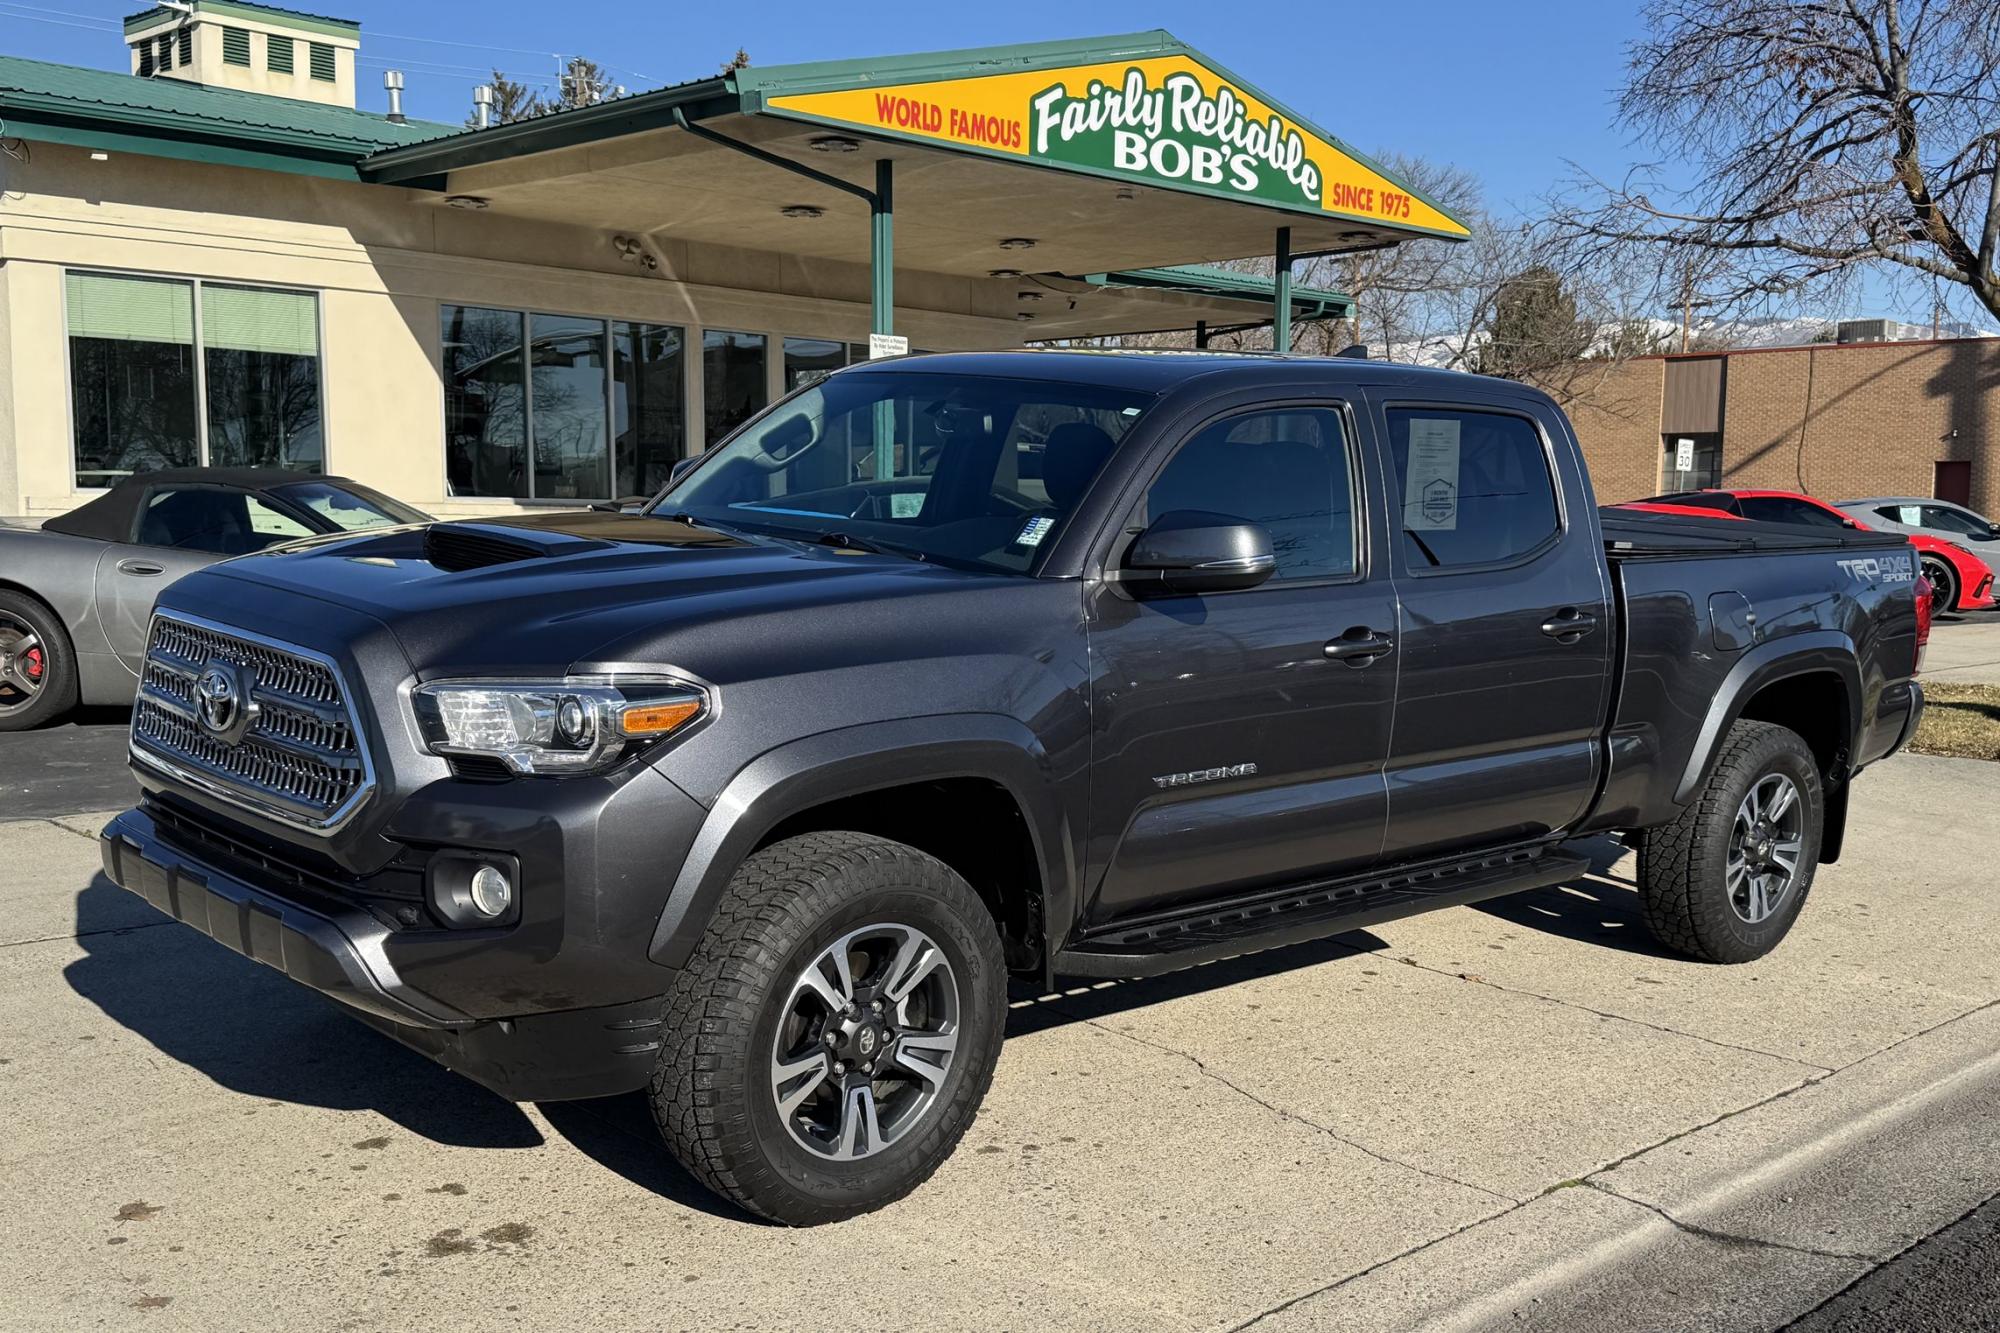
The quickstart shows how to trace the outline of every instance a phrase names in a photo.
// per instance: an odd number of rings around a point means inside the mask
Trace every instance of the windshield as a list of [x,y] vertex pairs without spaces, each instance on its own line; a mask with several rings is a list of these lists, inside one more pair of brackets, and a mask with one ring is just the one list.
[[835,538],[952,565],[1016,574],[1031,573],[1115,447],[1154,399],[1151,393],[1082,385],[924,373],[862,372],[837,374],[793,395],[727,441],[647,511],[813,541]]
[[430,521],[423,513],[379,494],[341,487],[322,481],[305,481],[274,488],[274,494],[297,507],[311,511],[341,530],[355,531],[369,528]]

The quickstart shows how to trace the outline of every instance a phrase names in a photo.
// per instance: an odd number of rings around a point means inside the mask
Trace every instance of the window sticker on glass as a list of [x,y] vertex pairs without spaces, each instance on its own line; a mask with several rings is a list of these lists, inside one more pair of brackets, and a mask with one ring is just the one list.
[[908,519],[920,516],[925,497],[923,492],[902,492],[892,494],[890,498],[890,511],[892,519]]
[[1404,482],[1403,528],[1414,531],[1456,530],[1460,495],[1460,422],[1456,419],[1411,418],[1409,425],[1409,450]]
[[1055,520],[1048,516],[1037,516],[1027,520],[1014,542],[1016,546],[1037,547],[1054,526]]

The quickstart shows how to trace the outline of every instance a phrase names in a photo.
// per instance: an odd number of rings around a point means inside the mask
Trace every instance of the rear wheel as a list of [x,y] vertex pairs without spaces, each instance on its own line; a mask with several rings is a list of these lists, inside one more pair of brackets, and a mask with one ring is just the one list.
[[655,1119],[677,1159],[712,1189],[761,1216],[797,1226],[833,1221],[881,1207],[922,1184],[952,1151],[983,1099],[999,1052],[1006,1009],[1004,961],[992,917],[972,889],[942,862],[902,844],[854,833],[827,832],[786,839],[755,854],[738,870],[666,1005],[666,1034],[651,1090]]
[[0,590],[0,732],[31,729],[66,715],[76,702],[78,686],[76,666],[70,642],[60,620],[48,606],[23,594]]
[[1644,831],[1639,844],[1639,886],[1647,925],[1656,938],[1671,948],[1712,962],[1750,962],[1770,952],[1788,933],[1804,905],[1816,868],[1822,830],[1822,787],[1816,760],[1804,741],[1792,730],[1766,722],[1742,721],[1731,727],[1713,771],[1695,798],[1674,822]]
[[1922,573],[1931,586],[1933,614],[1954,611],[1958,597],[1958,585],[1956,575],[1948,562],[1936,556],[1924,556],[1920,562]]

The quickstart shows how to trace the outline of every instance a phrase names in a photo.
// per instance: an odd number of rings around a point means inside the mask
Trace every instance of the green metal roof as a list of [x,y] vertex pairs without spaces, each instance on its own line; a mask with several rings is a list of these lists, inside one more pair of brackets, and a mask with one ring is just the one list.
[[211,87],[172,78],[140,78],[127,73],[0,56],[0,113],[10,135],[27,139],[356,180],[355,163],[372,152],[451,134],[457,126],[413,120],[399,125],[379,114],[271,95]]
[[[358,21],[321,15],[243,0],[189,0],[194,11],[221,17],[237,17],[358,39],[361,29]],[[123,29],[127,36],[163,20],[177,21],[185,17],[180,11],[158,6],[127,16],[123,21]]]
[[[1200,295],[1268,302],[1275,301],[1275,284],[1272,278],[1204,265],[1181,265],[1138,269],[1088,275],[1083,280],[1094,285],[1106,287],[1139,287],[1186,292]],[[1354,307],[1354,297],[1336,290],[1293,285],[1292,302],[1295,318],[1309,319],[1350,317]]]

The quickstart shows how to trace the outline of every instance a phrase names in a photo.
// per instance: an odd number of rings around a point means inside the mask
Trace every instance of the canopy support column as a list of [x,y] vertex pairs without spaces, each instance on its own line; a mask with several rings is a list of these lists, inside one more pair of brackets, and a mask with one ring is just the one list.
[[[894,258],[893,235],[893,162],[885,156],[876,162],[876,187],[871,200],[871,333],[886,335],[894,333],[893,278]],[[894,404],[885,400],[876,403],[874,409],[874,475],[876,480],[885,480],[895,475]]]
[[1283,353],[1291,351],[1292,280],[1291,228],[1284,227],[1277,229],[1275,262],[1273,344],[1277,352]]
[[1195,346],[1199,349],[1206,349],[1210,346],[1208,324],[1206,320],[1197,320],[1195,327]]

